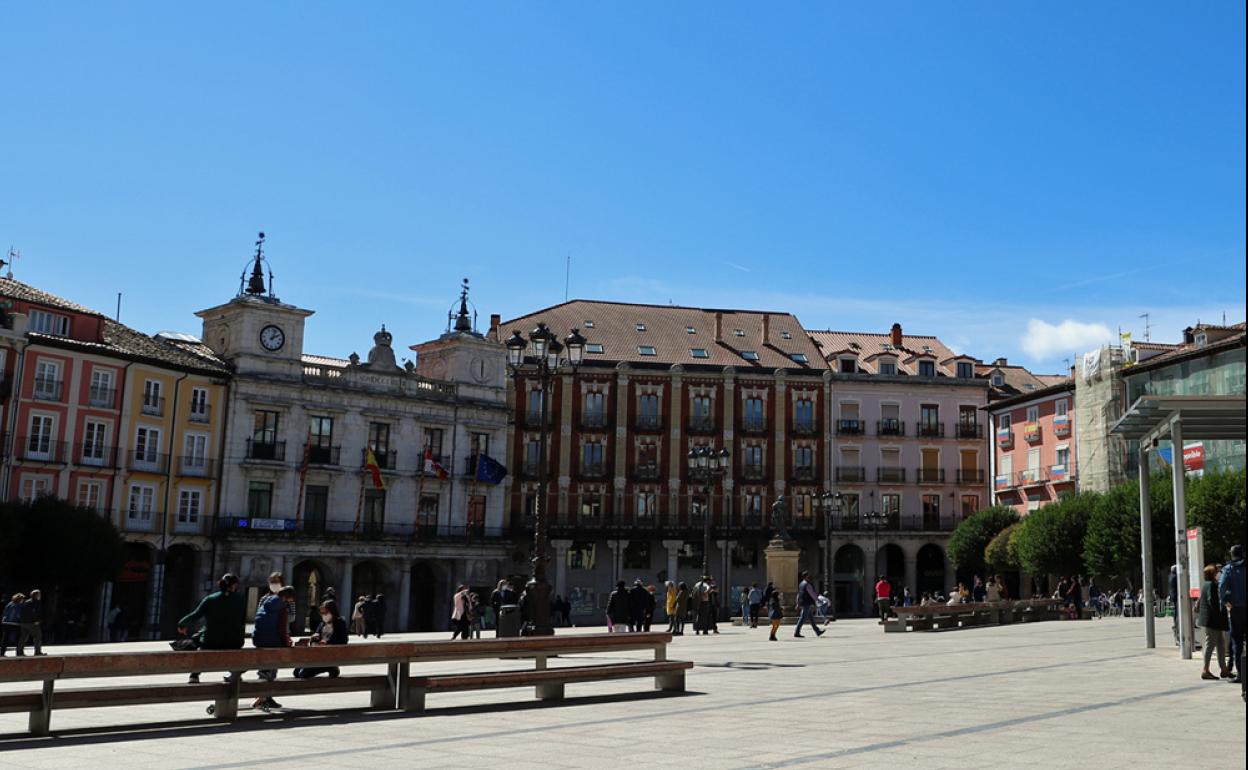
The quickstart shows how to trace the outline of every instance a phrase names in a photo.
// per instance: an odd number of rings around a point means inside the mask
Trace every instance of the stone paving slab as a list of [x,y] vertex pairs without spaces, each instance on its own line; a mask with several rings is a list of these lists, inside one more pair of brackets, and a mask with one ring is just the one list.
[[[1055,768],[1244,767],[1245,760],[1244,706],[1234,685],[1199,680],[1199,662],[1180,660],[1174,649],[1145,650],[1140,619],[1111,618],[1097,621],[1036,623],[938,633],[885,634],[873,620],[842,620],[821,638],[793,639],[785,628],[780,642],[768,642],[766,630],[725,627],[719,636],[682,636],[669,649],[669,658],[695,661],[686,696],[653,693],[650,680],[572,684],[562,704],[538,703],[529,688],[430,695],[424,717],[367,711],[368,693],[285,697],[286,714],[244,713],[234,726],[208,720],[200,703],[54,712],[50,738],[24,737],[25,714],[0,714],[0,768],[180,768],[209,769],[338,767],[368,769],[496,766],[510,770],[578,768],[852,768],[906,765],[927,768]],[[525,662],[475,661],[426,665],[420,669],[441,672],[528,668]],[[73,648],[79,651],[166,649],[160,642]],[[648,660],[647,652],[575,656],[574,660]],[[353,710],[338,715],[315,711],[339,705]],[[83,679],[64,686],[84,687],[107,681]],[[445,639],[440,635],[397,635],[401,639]],[[182,677],[152,677],[145,681],[180,681]],[[0,690],[24,689],[21,684],[0,684]]]

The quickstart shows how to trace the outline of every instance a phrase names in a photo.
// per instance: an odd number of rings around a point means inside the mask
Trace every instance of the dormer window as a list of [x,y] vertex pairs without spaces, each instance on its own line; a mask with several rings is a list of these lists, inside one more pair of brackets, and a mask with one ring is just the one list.
[[638,323],[634,325],[637,332],[646,332],[646,325],[643,323]]
[[759,359],[758,353],[755,351],[742,351],[741,354],[742,358],[749,361],[758,361]]
[[935,362],[930,360],[920,360],[918,363],[918,375],[924,377],[935,377],[936,373]]
[[792,334],[788,331],[782,331],[781,334],[782,339],[788,340],[792,340]]
[[956,376],[960,379],[969,379],[973,378],[973,365],[969,362],[958,362],[956,366]]
[[1004,384],[1004,380],[1003,375],[999,373],[992,374],[991,382],[994,387],[1002,387]]
[[878,373],[882,375],[897,375],[897,364],[895,359],[889,358],[880,359],[878,366]]
[[839,359],[839,370],[843,373],[857,373],[857,360],[853,357],[843,357]]
[[655,347],[651,346],[646,346],[638,346],[637,350],[639,355],[648,357],[656,355],[656,351]]
[[69,336],[69,317],[37,309],[30,309],[28,327],[30,331],[50,335],[65,337]]
[[1196,347],[1203,347],[1207,344],[1208,338],[1206,333],[1202,331],[1195,334],[1194,340]]

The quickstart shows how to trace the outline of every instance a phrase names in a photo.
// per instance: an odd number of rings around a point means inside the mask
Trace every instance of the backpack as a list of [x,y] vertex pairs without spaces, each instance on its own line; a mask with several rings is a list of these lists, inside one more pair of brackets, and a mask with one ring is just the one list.
[[286,602],[279,595],[271,594],[258,604],[253,631],[253,642],[257,646],[278,646],[284,638],[280,628],[281,610],[286,607]]

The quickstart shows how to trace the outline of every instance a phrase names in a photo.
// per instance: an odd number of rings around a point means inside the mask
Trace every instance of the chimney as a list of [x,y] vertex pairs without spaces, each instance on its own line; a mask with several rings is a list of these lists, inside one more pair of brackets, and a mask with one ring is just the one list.
[[898,323],[894,323],[892,326],[890,331],[891,343],[894,348],[902,348],[903,340],[902,326]]
[[723,322],[723,313],[717,311],[715,314],[715,340],[718,344],[723,342]]
[[488,338],[495,341],[499,340],[498,329],[501,323],[501,314],[491,314],[489,327]]
[[1194,331],[1193,327],[1188,327],[1184,329],[1183,335],[1183,339],[1185,344],[1194,344],[1195,338]]
[[1000,357],[995,360],[993,365],[999,367],[1003,367],[1008,365],[1007,358],[1003,357]]
[[770,344],[770,315],[764,312],[762,322],[762,344],[765,346]]

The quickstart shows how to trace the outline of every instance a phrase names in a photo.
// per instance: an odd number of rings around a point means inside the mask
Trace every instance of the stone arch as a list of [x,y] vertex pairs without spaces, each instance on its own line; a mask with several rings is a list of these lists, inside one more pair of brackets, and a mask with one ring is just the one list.
[[934,543],[927,543],[918,550],[916,558],[917,588],[920,596],[925,592],[936,593],[946,591],[945,556],[943,550],[940,546]]
[[191,544],[177,542],[166,550],[163,584],[164,595],[161,604],[161,629],[162,638],[172,638],[176,631],[177,621],[194,607],[198,599],[196,580],[199,573],[198,566],[200,551]]
[[875,574],[871,576],[873,584],[880,575],[887,576],[900,593],[901,586],[906,585],[905,555],[901,546],[895,543],[886,543],[881,545],[876,557],[876,565]]
[[[292,586],[296,589],[297,616],[292,619],[292,629],[297,633],[310,632],[319,620],[319,604],[324,598],[327,589],[335,586],[336,580],[339,576],[320,560],[306,559],[295,564],[289,577]],[[342,616],[349,619],[352,605],[349,597],[337,597],[340,612]]]
[[124,608],[130,639],[140,639],[141,630],[148,628],[148,619],[151,580],[156,551],[152,544],[141,541],[129,541],[124,544],[125,561],[122,569],[114,583],[111,600],[113,604]]
[[865,554],[857,544],[848,543],[839,547],[835,553],[833,561],[833,599],[838,615],[849,615],[861,612],[864,606]]

